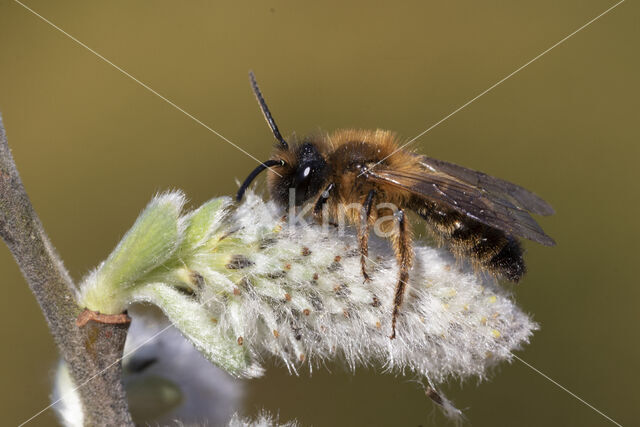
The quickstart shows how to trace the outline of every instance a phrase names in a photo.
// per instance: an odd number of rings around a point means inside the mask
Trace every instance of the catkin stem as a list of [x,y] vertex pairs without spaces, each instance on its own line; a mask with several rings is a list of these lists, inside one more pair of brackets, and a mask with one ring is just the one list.
[[121,367],[120,360],[125,342],[128,325],[111,325],[92,322],[81,328],[75,325],[76,319],[82,310],[76,303],[74,285],[61,260],[49,240],[24,188],[8,145],[4,128],[0,116],[0,235],[9,248],[42,310],[52,334],[62,356],[67,363],[81,398],[86,425],[133,425],[127,406],[125,394],[121,382]]

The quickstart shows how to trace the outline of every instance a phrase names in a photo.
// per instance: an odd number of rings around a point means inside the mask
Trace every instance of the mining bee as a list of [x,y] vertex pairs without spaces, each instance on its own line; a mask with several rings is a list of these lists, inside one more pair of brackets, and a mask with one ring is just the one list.
[[[241,200],[246,189],[259,173],[268,168],[267,182],[271,198],[284,208],[289,205],[290,189],[295,189],[295,206],[313,204],[313,213],[316,217],[324,215],[334,218],[339,214],[341,207],[357,203],[361,208],[347,211],[346,219],[357,227],[363,279],[367,280],[368,238],[370,226],[383,215],[392,217],[398,222],[388,221],[379,227],[390,237],[399,268],[399,275],[395,290],[391,338],[396,338],[396,323],[413,259],[411,229],[405,214],[410,210],[425,220],[427,228],[440,243],[447,245],[456,257],[469,259],[476,268],[514,282],[519,281],[525,272],[522,248],[517,238],[521,237],[549,246],[556,245],[529,214],[550,215],[555,212],[548,203],[522,187],[477,171],[401,149],[398,139],[392,132],[381,130],[338,130],[329,134],[313,136],[289,144],[281,135],[256,82],[254,74],[250,73],[251,86],[266,120],[277,142],[271,158],[254,169],[239,188],[237,200]],[[381,203],[390,204],[398,208],[394,213],[389,207],[378,209],[372,208]]]

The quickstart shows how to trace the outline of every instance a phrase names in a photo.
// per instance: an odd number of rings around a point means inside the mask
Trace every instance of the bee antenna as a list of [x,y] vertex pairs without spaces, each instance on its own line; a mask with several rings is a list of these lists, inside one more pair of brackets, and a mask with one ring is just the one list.
[[273,166],[280,165],[284,165],[284,162],[281,160],[267,160],[255,168],[247,177],[237,192],[236,199],[238,202],[242,200],[243,195],[253,180],[263,171]]
[[274,120],[264,99],[256,81],[253,71],[249,71],[249,75],[251,86],[255,96],[259,103],[262,112],[274,136],[279,142],[283,149],[288,149],[288,144],[281,135],[279,130]]

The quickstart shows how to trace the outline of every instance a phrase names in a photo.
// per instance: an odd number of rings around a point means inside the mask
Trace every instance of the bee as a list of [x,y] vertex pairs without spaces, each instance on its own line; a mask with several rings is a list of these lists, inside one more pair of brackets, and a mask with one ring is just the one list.
[[[555,212],[547,202],[522,187],[477,171],[402,149],[396,134],[383,130],[338,130],[329,134],[308,137],[290,144],[282,137],[257,84],[254,74],[250,72],[250,83],[263,114],[277,142],[270,160],[265,161],[251,172],[238,190],[237,201],[241,200],[246,189],[261,172],[268,168],[267,184],[271,199],[285,208],[290,202],[290,188],[295,190],[295,207],[312,205],[315,217],[326,215],[336,219],[341,208],[356,203],[361,208],[347,210],[347,221],[356,226],[360,252],[360,261],[363,278],[367,282],[368,239],[370,226],[383,215],[396,219],[379,225],[390,238],[399,269],[393,302],[391,339],[396,337],[396,324],[413,260],[411,227],[406,214],[412,211],[425,221],[427,230],[459,259],[468,259],[476,268],[512,282],[518,282],[525,273],[523,250],[518,238],[525,238],[547,246],[555,246],[554,240],[546,234],[529,214],[550,215]],[[384,203],[382,209],[373,208]],[[398,208],[394,213],[390,206]]]

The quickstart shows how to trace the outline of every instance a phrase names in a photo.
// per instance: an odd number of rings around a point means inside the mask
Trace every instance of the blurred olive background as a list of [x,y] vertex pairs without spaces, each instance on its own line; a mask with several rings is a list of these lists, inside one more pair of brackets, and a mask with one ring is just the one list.
[[[262,161],[268,158],[272,140],[248,85],[247,70],[254,70],[281,130],[286,134],[344,127],[389,128],[408,139],[415,136],[614,4],[610,1],[473,2],[412,2],[376,5],[371,2],[262,2],[78,1],[52,2],[28,0],[29,6]],[[639,423],[637,382],[640,353],[638,326],[639,183],[640,31],[637,4],[626,2],[414,142],[419,151],[517,182],[543,196],[558,210],[556,215],[539,221],[559,245],[553,249],[526,242],[529,273],[514,289],[519,302],[543,327],[519,356],[624,425]],[[257,163],[12,1],[0,4],[0,104],[11,147],[27,189],[47,231],[76,281],[108,254],[154,193],[169,188],[183,188],[194,206],[216,195],[229,194]],[[264,378],[250,382],[245,414],[255,414],[261,407],[280,413],[282,421],[297,418],[305,425],[438,425],[447,423],[413,382],[363,369],[353,376],[335,368],[291,378],[282,367],[271,368]],[[49,404],[50,383],[57,352],[38,307],[5,245],[1,245],[0,356],[2,425],[18,424]],[[449,384],[444,390],[475,426],[512,425],[608,425],[605,419],[518,361],[501,367],[484,383]],[[51,410],[29,424],[55,424]]]

